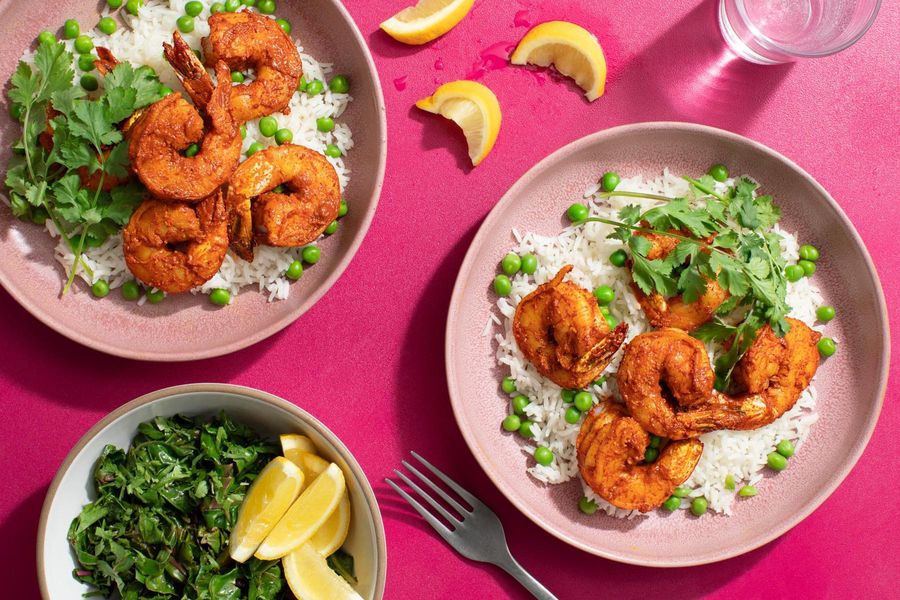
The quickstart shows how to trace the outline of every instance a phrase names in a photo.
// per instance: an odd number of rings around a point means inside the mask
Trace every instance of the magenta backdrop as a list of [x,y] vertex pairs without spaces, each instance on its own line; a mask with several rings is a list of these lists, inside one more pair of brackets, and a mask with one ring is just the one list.
[[[378,31],[378,23],[404,5],[404,1],[347,0],[348,8],[371,46],[385,91],[389,126],[389,156],[382,200],[367,239],[341,280],[311,311],[282,333],[232,356],[188,364],[143,364],[101,355],[55,334],[0,291],[0,392],[3,398],[0,438],[4,485],[0,501],[0,561],[6,574],[4,598],[38,598],[33,550],[41,502],[56,468],[77,439],[104,414],[136,396],[161,387],[189,382],[218,381],[253,386],[284,397],[314,413],[348,445],[372,480],[385,518],[389,559],[387,598],[528,598],[502,571],[461,559],[381,483],[411,448],[429,457],[501,514],[514,556],[560,597],[767,597],[866,598],[894,596],[900,584],[896,433],[900,425],[899,392],[890,387],[876,432],[857,467],[827,502],[784,537],[744,556],[718,564],[675,570],[657,570],[617,564],[571,549],[531,523],[494,488],[469,453],[450,413],[443,368],[444,323],[455,274],[478,225],[503,192],[538,159],[574,139],[609,126],[645,120],[686,120],[727,128],[766,144],[798,162],[830,191],[858,228],[878,266],[894,325],[900,316],[898,166],[900,7],[889,0],[863,41],[840,55],[791,65],[762,67],[729,59],[716,32],[714,0],[647,0],[643,2],[510,2],[481,0],[458,28],[426,47],[403,47]],[[572,85],[503,65],[501,58],[532,24],[557,17],[574,21],[597,33],[611,66],[606,96],[589,105]],[[497,93],[503,109],[503,126],[492,154],[474,171],[466,165],[464,141],[452,125],[412,108],[413,101],[430,94],[438,83],[466,77],[479,78]],[[896,382],[900,367],[893,363],[890,374]]]

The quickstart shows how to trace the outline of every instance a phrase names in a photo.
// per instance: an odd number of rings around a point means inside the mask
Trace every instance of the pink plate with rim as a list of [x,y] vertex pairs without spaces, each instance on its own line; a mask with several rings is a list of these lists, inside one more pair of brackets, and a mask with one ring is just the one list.
[[[884,298],[871,258],[849,220],[825,190],[795,163],[759,143],[726,131],[694,124],[665,122],[627,125],[589,135],[551,154],[526,173],[498,203],[477,232],[460,270],[450,305],[446,335],[446,365],[449,390],[455,417],[468,445],[489,477],[516,507],[547,532],[584,551],[618,561],[649,566],[672,567],[710,563],[743,554],[778,537],[805,518],[833,492],[858,460],[875,426],[883,400],[889,364],[889,330]],[[838,340],[838,353],[822,363],[816,378],[819,417],[802,449],[790,460],[790,468],[759,483],[759,496],[735,502],[733,517],[708,514],[699,519],[682,510],[670,515],[658,510],[630,521],[599,514],[588,516],[579,512],[580,481],[550,486],[535,481],[524,471],[534,460],[521,450],[522,439],[502,431],[500,424],[508,410],[509,400],[498,385],[506,374],[496,365],[493,333],[482,335],[496,297],[491,288],[500,260],[514,243],[511,228],[555,236],[566,224],[563,212],[609,169],[624,175],[658,175],[666,165],[676,174],[703,174],[712,163],[726,163],[733,174],[748,174],[759,181],[765,193],[773,194],[783,213],[782,225],[822,251],[815,278],[828,303],[838,307],[838,317],[827,325],[827,333]]]
[[[300,280],[292,284],[289,299],[267,303],[267,294],[247,285],[226,309],[217,309],[202,295],[181,294],[156,305],[139,305],[123,300],[116,290],[100,301],[92,297],[88,286],[80,281],[70,293],[60,299],[63,271],[52,255],[55,244],[42,228],[16,220],[5,206],[0,207],[0,283],[27,311],[61,334],[96,350],[129,358],[160,361],[196,360],[230,353],[267,338],[293,322],[327,292],[347,266],[360,245],[374,215],[383,180],[386,156],[386,125],[384,101],[375,65],[359,30],[339,0],[312,0],[280,4],[278,14],[293,23],[292,37],[301,40],[304,50],[322,61],[334,63],[334,72],[349,76],[353,100],[340,119],[352,129],[355,146],[345,159],[353,177],[344,192],[350,210],[335,234],[320,242],[323,257],[315,266],[307,268]],[[0,32],[5,40],[0,48],[0,80],[6,84],[24,50],[30,47],[41,30],[57,31],[68,17],[92,25],[98,21],[98,2],[62,0],[44,5],[40,11],[31,10],[26,2],[4,2],[0,8]],[[21,128],[8,117],[8,98],[3,94],[0,128],[0,147],[7,149],[21,134]],[[0,152],[0,166],[5,175],[9,151]]]

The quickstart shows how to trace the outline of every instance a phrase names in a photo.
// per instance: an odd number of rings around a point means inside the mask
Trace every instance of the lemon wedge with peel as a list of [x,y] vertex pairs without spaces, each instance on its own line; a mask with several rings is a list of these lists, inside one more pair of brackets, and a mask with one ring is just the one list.
[[316,447],[310,438],[304,435],[298,434],[281,434],[280,439],[283,455],[290,460],[289,453],[297,451],[316,453]]
[[348,535],[351,515],[351,507],[348,495],[345,491],[336,509],[332,514],[310,539],[310,544],[322,555],[326,557],[330,555],[342,546]]
[[498,100],[490,89],[479,83],[467,80],[458,80],[441,85],[435,91],[433,95],[416,102],[417,107],[428,112],[441,115],[455,122],[462,129],[467,141],[469,156],[474,167],[478,165],[487,155],[493,147],[497,138],[501,124],[502,116]]
[[339,467],[332,463],[304,490],[259,546],[254,555],[261,560],[274,560],[282,557],[309,540],[336,510],[346,488],[343,474]]
[[604,93],[607,71],[606,60],[602,49],[596,37],[585,29],[573,23],[562,21],[549,21],[535,26],[521,40],[509,59],[511,63],[517,65],[531,64],[546,67],[552,65],[562,74],[572,78],[583,89],[588,100],[593,101]]
[[305,481],[309,484],[315,480],[328,467],[330,463],[324,459],[313,453],[300,450],[290,450],[285,452],[285,457],[292,462],[302,470],[305,476]]
[[416,5],[405,8],[387,20],[381,23],[380,28],[396,40],[410,45],[420,45],[431,41],[443,35],[459,23],[472,8],[474,0],[419,0]]
[[361,596],[339,575],[328,566],[325,558],[310,543],[306,543],[285,556],[282,561],[284,574],[289,586],[295,597],[299,600],[345,600],[350,599],[361,600]]
[[243,563],[252,556],[260,544],[285,514],[299,495],[304,479],[304,472],[293,463],[282,457],[277,457],[266,465],[251,485],[240,507],[237,521],[230,537],[229,554],[235,561]]

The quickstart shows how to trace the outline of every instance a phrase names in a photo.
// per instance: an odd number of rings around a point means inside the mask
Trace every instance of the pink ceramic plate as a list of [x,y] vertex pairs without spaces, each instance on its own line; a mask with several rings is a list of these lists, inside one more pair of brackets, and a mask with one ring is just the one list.
[[[278,14],[293,23],[293,36],[300,39],[306,52],[335,65],[335,72],[349,75],[353,100],[341,119],[353,130],[355,146],[346,159],[353,176],[344,194],[351,209],[336,233],[321,243],[322,259],[293,286],[288,300],[269,303],[265,294],[247,286],[226,309],[217,309],[201,296],[186,294],[167,298],[162,304],[141,306],[122,300],[116,290],[103,300],[94,300],[87,286],[80,282],[71,293],[60,299],[62,270],[53,257],[54,244],[40,227],[16,221],[5,206],[0,206],[0,284],[24,307],[44,323],[69,338],[103,352],[131,358],[162,361],[194,360],[230,353],[257,342],[283,329],[311,307],[337,280],[359,247],[372,219],[380,194],[386,158],[386,127],[384,103],[376,68],[362,36],[339,0],[312,0],[280,3]],[[40,11],[31,10],[26,2],[6,2],[0,5],[0,33],[4,39],[0,52],[0,81],[6,83],[22,53],[43,29],[57,30],[67,18],[76,18],[84,25],[97,23],[97,2],[62,0],[44,5]],[[4,93],[0,132],[0,169],[5,174],[11,143],[21,135],[21,128],[8,117],[8,100]]]
[[[488,475],[515,506],[545,530],[572,545],[600,556],[634,564],[671,567],[708,563],[739,555],[777,538],[810,514],[841,482],[859,458],[876,423],[884,395],[889,361],[888,321],[881,287],[867,251],[848,219],[827,192],[796,164],[766,147],[735,134],[709,127],[680,123],[644,123],[614,128],[583,138],[550,155],[524,175],[497,204],[479,230],[460,269],[449,311],[446,339],[446,364],[450,395],[457,422],[472,452]],[[698,519],[681,510],[669,516],[659,510],[629,522],[599,514],[587,516],[579,512],[580,482],[545,487],[524,472],[532,459],[519,449],[520,440],[501,431],[500,422],[507,413],[508,399],[498,388],[504,373],[495,366],[493,336],[481,335],[496,297],[490,289],[499,261],[512,245],[511,228],[555,236],[564,225],[563,211],[608,169],[629,177],[635,174],[656,175],[667,165],[676,173],[699,175],[716,162],[726,163],[732,172],[754,176],[782,208],[784,226],[823,251],[815,277],[828,303],[838,307],[838,316],[827,329],[839,342],[838,354],[823,363],[816,378],[819,419],[806,443],[785,471],[760,483],[758,497],[736,503],[733,517],[707,515]]]

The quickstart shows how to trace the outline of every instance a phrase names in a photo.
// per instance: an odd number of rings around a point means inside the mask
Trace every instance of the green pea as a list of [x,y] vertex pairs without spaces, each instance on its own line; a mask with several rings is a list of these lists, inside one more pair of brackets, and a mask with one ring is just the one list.
[[187,157],[192,157],[198,154],[200,149],[199,145],[195,143],[191,144],[185,149],[184,154]]
[[223,3],[219,2],[214,2],[210,7],[210,14],[216,14],[224,11],[225,7]]
[[645,454],[644,458],[645,462],[650,463],[654,462],[657,458],[659,454],[658,449],[650,447],[645,448]]
[[95,70],[95,61],[97,57],[92,54],[85,54],[78,57],[78,65],[79,69],[85,72],[89,72]]
[[577,392],[574,398],[574,405],[579,411],[584,412],[589,411],[593,404],[593,399],[590,392]]
[[818,350],[821,356],[826,358],[832,356],[836,351],[836,345],[835,341],[831,338],[827,337],[822,337],[817,344]]
[[239,71],[233,71],[231,74],[231,81],[234,83],[241,83],[245,81],[245,77],[244,74]]
[[335,127],[334,120],[330,117],[321,117],[316,120],[317,129],[321,132],[331,132]]
[[263,144],[258,142],[253,142],[248,148],[245,155],[249,157],[264,149]]
[[276,131],[275,136],[275,140],[278,145],[289,143],[293,140],[293,136],[292,131],[286,128],[283,128]]
[[661,444],[661,438],[658,436],[654,434],[650,434],[650,447],[652,448],[659,449],[659,448]]
[[140,10],[143,6],[143,0],[127,0],[125,7],[127,12],[132,15],[137,16]]
[[88,247],[97,248],[103,245],[108,238],[108,234],[92,232],[94,231],[89,231],[85,238],[85,245]]
[[56,36],[52,33],[48,31],[42,31],[37,38],[39,44],[56,44],[57,40]]
[[523,420],[520,425],[519,432],[520,435],[525,438],[532,438],[534,434],[531,428],[531,421],[527,420]]
[[520,268],[522,272],[528,275],[534,274],[536,270],[537,266],[537,259],[534,255],[529,253],[522,256],[521,259],[521,264]]
[[800,258],[806,260],[814,262],[818,260],[820,255],[818,250],[814,245],[805,244],[800,246],[799,250],[799,254]]
[[725,477],[724,485],[725,489],[730,491],[734,491],[735,487],[735,480],[733,475],[729,474]]
[[726,166],[722,164],[714,164],[709,168],[708,173],[715,181],[719,182],[723,182],[727,180],[729,176],[729,172]]
[[102,298],[106,297],[109,293],[109,287],[108,283],[104,280],[98,280],[91,286],[91,290],[93,295],[98,298]]
[[305,91],[308,95],[313,96],[320,94],[324,91],[324,85],[322,81],[315,79],[307,83]]
[[784,274],[787,280],[791,282],[795,282],[800,280],[804,275],[804,271],[801,265],[790,265],[785,268]]
[[524,414],[524,410],[527,405],[530,404],[530,399],[524,395],[520,394],[511,399],[511,403],[514,413],[520,415]]
[[324,154],[329,157],[336,158],[340,157],[342,154],[341,150],[336,145],[332,144],[327,144]]
[[241,125],[240,128],[240,134],[242,139],[245,139],[247,134],[247,130],[245,125]]
[[505,431],[512,432],[518,431],[521,426],[521,420],[519,416],[513,414],[505,417],[502,422],[502,427]]
[[522,261],[519,256],[514,253],[509,253],[501,260],[501,268],[504,273],[510,277],[516,274],[520,270]]
[[69,19],[64,22],[63,34],[66,39],[74,39],[78,37],[81,33],[79,24],[77,20],[73,19]]
[[607,375],[602,375],[592,384],[595,386],[601,386],[605,383],[607,379]]
[[309,264],[316,264],[320,260],[321,254],[321,250],[316,246],[307,246],[303,248],[301,253],[303,261]]
[[601,184],[604,191],[609,192],[614,191],[621,181],[620,177],[617,173],[609,171],[603,174],[601,178]]
[[501,388],[505,394],[511,394],[515,392],[517,388],[516,383],[514,379],[510,377],[507,377],[502,380],[501,384]]
[[687,497],[691,491],[689,488],[681,486],[677,486],[673,492],[676,497],[683,498]]
[[350,88],[349,80],[345,75],[339,74],[332,78],[329,84],[329,88],[332,92],[337,93],[347,93]]
[[581,411],[574,407],[568,407],[564,414],[564,418],[566,422],[570,424],[574,424],[578,423],[582,415]]
[[42,226],[45,225],[46,221],[49,217],[49,215],[43,207],[39,206],[34,208],[31,217],[31,219],[34,224]]
[[151,304],[159,304],[165,299],[166,295],[164,291],[160,290],[153,290],[146,293],[147,301]]
[[323,232],[327,235],[332,235],[337,231],[338,227],[338,222],[337,220],[333,220],[326,228]]
[[493,287],[496,294],[500,296],[506,296],[510,294],[512,285],[510,279],[505,275],[501,274],[494,277]]
[[194,18],[190,16],[185,15],[180,17],[176,20],[176,24],[179,30],[183,33],[190,33],[194,31]]
[[742,497],[751,497],[756,496],[758,492],[756,487],[751,485],[746,485],[748,486],[744,486],[739,490],[738,495]]
[[673,512],[679,509],[681,505],[681,500],[679,497],[672,495],[663,503],[663,507],[670,512]]
[[615,299],[615,292],[610,286],[602,285],[594,288],[593,293],[599,304],[604,306],[609,304]]
[[266,137],[273,137],[278,129],[278,124],[275,118],[270,116],[261,118],[258,125],[260,133]]
[[107,0],[107,4],[109,8],[114,10],[120,8],[122,5],[124,0]]
[[696,516],[701,516],[707,512],[708,506],[708,502],[704,497],[699,497],[693,499],[691,503],[691,512]]
[[338,213],[338,217],[341,218],[345,216],[348,212],[349,208],[347,203],[346,201],[342,199],[340,203],[340,205]]
[[290,35],[292,28],[290,22],[283,18],[279,18],[275,21],[284,32],[285,34]]
[[777,452],[770,452],[767,456],[767,465],[772,469],[776,471],[780,471],[784,470],[787,466],[787,459],[783,456]]
[[75,39],[74,46],[77,53],[81,54],[85,54],[89,53],[93,50],[94,46],[93,42],[89,36],[85,35],[80,35]]
[[161,85],[159,88],[159,93],[161,97],[165,97],[174,92],[173,91],[173,90],[167,86]]
[[617,319],[612,315],[607,313],[608,314],[604,314],[604,317],[606,321],[608,326],[610,329],[614,329],[618,324],[619,323]]
[[124,283],[121,287],[121,294],[124,299],[130,301],[136,300],[140,297],[141,289],[137,282],[132,280]]
[[610,255],[609,259],[611,264],[617,267],[622,267],[626,264],[627,260],[627,256],[626,252],[622,249],[618,249]]
[[245,6],[252,7],[256,6],[256,0],[241,0],[241,4]]
[[779,442],[776,447],[776,452],[785,457],[785,458],[789,458],[793,456],[795,452],[794,444],[789,440],[784,439]]
[[187,2],[185,6],[185,12],[188,16],[193,17],[197,17],[202,13],[203,9],[203,3],[197,0],[192,0]]
[[80,79],[80,84],[85,90],[90,91],[94,91],[98,89],[99,83],[97,79],[94,75],[88,74],[83,74]]
[[104,17],[99,20],[97,25],[97,29],[106,35],[110,35],[114,33],[117,29],[117,23],[115,19],[111,17]]
[[566,214],[568,218],[571,222],[578,222],[588,217],[589,211],[586,205],[579,203],[574,203],[567,209]]
[[274,14],[276,11],[276,4],[275,0],[258,0],[257,4],[257,8],[260,13],[268,15]]
[[579,510],[583,513],[587,515],[591,515],[596,513],[598,509],[597,503],[593,500],[588,499],[586,496],[582,496],[579,500]]
[[561,397],[565,403],[570,403],[574,402],[574,399],[576,394],[576,390],[566,389],[561,389]]
[[240,8],[241,4],[240,0],[226,0],[224,4],[224,10],[231,13],[235,12]]
[[299,92],[303,92],[305,93],[307,89],[308,83],[305,76],[301,76],[297,86],[297,91]]
[[819,321],[824,322],[828,322],[834,318],[836,313],[835,308],[830,305],[823,305],[818,307],[816,311],[816,316]]
[[209,299],[211,303],[220,306],[225,306],[230,303],[231,295],[229,291],[225,289],[221,288],[217,288],[212,291],[209,295]]
[[804,273],[804,275],[808,277],[812,275],[816,272],[816,263],[808,260],[802,259],[798,261],[797,265],[801,267]]
[[535,449],[534,453],[534,457],[537,463],[541,465],[546,466],[550,464],[553,460],[554,456],[552,451],[548,448],[544,446],[540,446]]
[[302,262],[298,260],[294,260],[289,266],[286,271],[285,274],[286,277],[292,280],[296,280],[300,278],[303,273],[303,269]]

